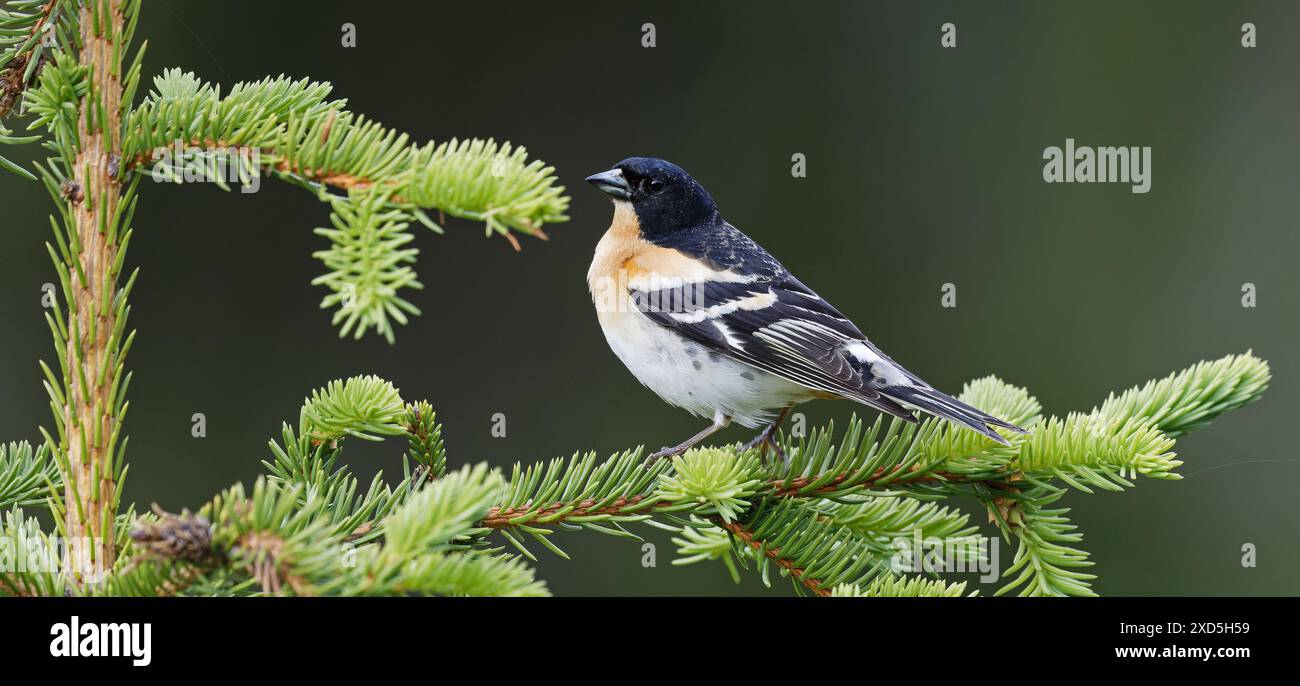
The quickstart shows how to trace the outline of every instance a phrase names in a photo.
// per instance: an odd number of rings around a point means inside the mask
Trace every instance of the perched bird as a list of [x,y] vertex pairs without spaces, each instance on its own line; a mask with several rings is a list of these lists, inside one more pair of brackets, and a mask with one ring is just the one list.
[[799,280],[762,247],[723,218],[710,194],[680,167],[660,159],[633,157],[585,180],[614,199],[613,222],[598,244],[587,278],[602,329],[611,348],[634,376],[668,403],[713,421],[711,425],[681,444],[658,451],[650,459],[676,456],[733,421],[750,428],[766,427],[749,445],[780,450],[773,437],[779,424],[794,404],[817,398],[847,398],[915,423],[910,406],[972,429],[997,442],[1008,444],[992,427],[1023,433],[1022,429],[944,394],[885,355],[846,317]]

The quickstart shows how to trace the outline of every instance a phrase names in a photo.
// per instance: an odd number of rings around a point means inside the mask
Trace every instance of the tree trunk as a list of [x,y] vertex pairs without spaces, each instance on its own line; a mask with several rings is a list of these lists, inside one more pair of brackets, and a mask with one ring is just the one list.
[[[68,338],[65,360],[71,383],[64,416],[69,474],[65,474],[65,519],[68,548],[63,567],[69,582],[78,586],[95,585],[113,564],[115,552],[114,524],[116,496],[113,450],[119,422],[109,397],[118,371],[114,360],[105,360],[118,347],[110,341],[116,326],[114,295],[117,282],[113,270],[119,247],[107,232],[114,222],[120,197],[120,183],[117,177],[121,158],[120,119],[121,78],[115,42],[122,35],[123,17],[118,0],[106,0],[81,9],[80,25],[82,44],[80,63],[88,67],[90,90],[81,102],[78,154],[73,176],[76,186],[70,189],[80,250],[77,256],[85,281],[73,276],[69,295]],[[108,8],[107,16],[95,21],[96,6]]]

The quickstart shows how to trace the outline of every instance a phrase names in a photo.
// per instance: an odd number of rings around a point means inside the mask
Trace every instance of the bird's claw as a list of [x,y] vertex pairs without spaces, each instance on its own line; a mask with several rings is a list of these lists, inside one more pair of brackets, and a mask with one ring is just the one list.
[[650,455],[645,462],[645,466],[649,466],[653,465],[662,459],[675,457],[684,453],[686,449],[681,446],[665,447]]
[[769,444],[772,448],[774,454],[781,464],[788,464],[789,459],[783,449],[775,440],[769,439]]
[[760,458],[764,463],[768,463],[768,448],[770,447],[772,452],[781,463],[787,462],[788,460],[784,451],[779,444],[772,436],[765,433],[761,434],[742,446],[743,450],[748,450],[758,448]]

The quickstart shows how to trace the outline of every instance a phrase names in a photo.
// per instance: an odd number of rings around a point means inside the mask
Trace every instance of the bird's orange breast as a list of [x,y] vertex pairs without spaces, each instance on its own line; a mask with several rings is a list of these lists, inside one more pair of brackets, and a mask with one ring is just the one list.
[[616,202],[613,220],[609,228],[598,244],[588,275],[588,283],[594,295],[598,286],[604,290],[614,284],[624,291],[630,289],[647,291],[713,281],[745,282],[751,279],[729,271],[720,271],[709,266],[705,262],[675,249],[658,246],[646,240],[641,233],[639,222],[631,205],[625,202]]
[[609,228],[598,243],[588,274],[589,287],[594,291],[597,285],[606,285],[598,282],[617,282],[621,273],[627,269],[626,263],[653,246],[642,237],[638,220],[630,204],[625,202],[616,202],[613,220]]

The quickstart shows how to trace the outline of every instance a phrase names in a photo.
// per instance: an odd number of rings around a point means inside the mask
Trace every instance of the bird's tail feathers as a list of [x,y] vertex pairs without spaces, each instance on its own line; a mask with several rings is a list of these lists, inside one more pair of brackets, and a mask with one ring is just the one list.
[[911,405],[936,416],[965,426],[1003,445],[1009,445],[1008,440],[992,429],[994,426],[1007,429],[1017,433],[1028,433],[1025,429],[990,415],[937,390],[932,387],[909,384],[883,387],[879,389],[881,394]]

